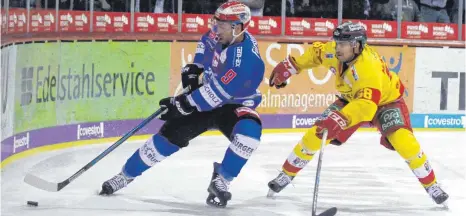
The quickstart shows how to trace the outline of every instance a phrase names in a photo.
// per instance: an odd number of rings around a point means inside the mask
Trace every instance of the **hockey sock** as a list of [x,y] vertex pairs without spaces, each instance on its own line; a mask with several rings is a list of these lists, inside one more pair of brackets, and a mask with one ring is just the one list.
[[309,161],[313,159],[313,154],[307,153],[307,152],[303,147],[302,143],[300,141],[294,148],[293,150],[285,161],[282,167],[283,170],[287,175],[292,176],[296,176],[298,172],[306,166]]
[[421,151],[416,156],[411,159],[406,160],[410,168],[414,174],[425,188],[429,187],[436,183],[436,179],[435,174],[427,159],[426,155]]
[[[316,127],[311,127],[306,133],[303,137],[301,141],[295,146],[293,150],[289,155],[287,159],[282,166],[283,172],[290,176],[296,176],[299,171],[305,167],[310,160],[312,160],[313,156],[320,148],[320,144],[321,140],[315,135],[316,131]],[[327,145],[329,142],[327,140]]]
[[155,134],[144,143],[127,161],[123,168],[123,173],[127,176],[132,178],[136,177],[140,175],[145,171],[157,163],[160,162],[180,149],[179,147],[171,143],[164,137],[158,134]]
[[257,148],[260,142],[261,132],[262,127],[256,121],[249,119],[243,119],[238,121],[233,129],[232,134],[232,138],[231,143],[226,151],[221,165],[219,168],[218,173],[223,176],[226,180],[231,181],[237,176],[252,154]]
[[387,137],[392,145],[395,149],[403,158],[407,163],[414,174],[418,179],[421,184],[426,188],[436,183],[436,179],[434,171],[430,165],[426,155],[422,151],[420,145],[415,138],[412,132],[406,129],[402,128],[391,134]]

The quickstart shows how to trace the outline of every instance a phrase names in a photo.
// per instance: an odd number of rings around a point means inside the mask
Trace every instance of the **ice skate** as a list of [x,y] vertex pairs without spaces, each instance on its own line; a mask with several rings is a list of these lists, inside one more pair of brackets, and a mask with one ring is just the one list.
[[444,205],[446,208],[447,206],[446,200],[449,198],[449,195],[440,188],[439,184],[435,183],[435,184],[431,186],[426,188],[426,190],[433,200],[438,204]]
[[209,194],[207,198],[206,203],[211,206],[223,208],[226,207],[228,201],[231,200],[232,195],[231,194],[228,190],[229,190],[229,186],[230,182],[222,177],[217,171],[217,170],[220,165],[219,163],[214,163],[214,170],[210,184],[207,191],[209,192]]
[[99,194],[100,195],[110,195],[121,189],[125,187],[135,179],[133,178],[128,177],[121,172],[112,178],[106,181],[102,184],[102,189]]
[[267,195],[267,197],[272,197],[275,193],[279,193],[282,190],[289,184],[290,184],[294,177],[290,176],[283,172],[280,172],[280,173],[276,178],[272,180],[268,183],[269,191]]

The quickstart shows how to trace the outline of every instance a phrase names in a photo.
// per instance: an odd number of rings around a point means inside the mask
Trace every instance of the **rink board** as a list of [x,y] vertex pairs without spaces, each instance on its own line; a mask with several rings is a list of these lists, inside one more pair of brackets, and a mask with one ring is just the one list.
[[[98,142],[109,139],[114,140],[123,135],[158,108],[157,100],[175,94],[180,82],[180,69],[186,64],[192,62],[197,46],[196,42],[163,42],[157,41],[135,42],[107,42],[55,42],[14,45],[2,47],[1,150],[2,167],[13,160],[12,155],[33,149],[49,149]],[[411,113],[412,124],[415,129],[442,130],[464,130],[466,121],[464,113],[465,89],[464,49],[456,49],[374,46],[390,69],[400,77],[406,88],[404,98]],[[269,87],[267,78],[275,65],[289,54],[296,55],[301,54],[312,45],[307,43],[301,44],[282,44],[271,42],[259,41],[259,51],[265,63],[266,73],[259,88],[263,94],[262,100],[257,109],[261,116],[265,133],[271,133],[295,131],[301,132],[312,126],[322,111],[335,100],[334,77],[331,70],[321,67],[311,69],[291,78],[288,88],[277,90]],[[139,131],[137,135],[155,134],[160,127],[161,121],[155,120]]]

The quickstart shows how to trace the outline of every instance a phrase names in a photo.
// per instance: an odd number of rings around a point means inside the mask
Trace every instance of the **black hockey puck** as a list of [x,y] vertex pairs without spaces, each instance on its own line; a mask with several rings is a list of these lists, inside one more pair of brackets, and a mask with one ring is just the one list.
[[38,207],[36,206],[38,206],[38,202],[32,201],[27,201],[27,205],[32,206]]

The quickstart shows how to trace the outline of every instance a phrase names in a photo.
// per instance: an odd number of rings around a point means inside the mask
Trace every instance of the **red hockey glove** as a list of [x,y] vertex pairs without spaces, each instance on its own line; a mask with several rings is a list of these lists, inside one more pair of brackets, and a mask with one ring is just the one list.
[[297,67],[289,55],[286,59],[276,65],[272,72],[272,73],[269,79],[269,86],[271,87],[275,86],[277,89],[285,87],[287,83],[285,81],[292,75],[297,73]]
[[348,126],[348,122],[347,118],[342,115],[339,111],[331,111],[325,119],[320,120],[316,121],[315,125],[317,126],[316,136],[322,139],[323,131],[323,129],[327,129],[328,131],[327,139],[331,140],[336,138],[339,133]]

